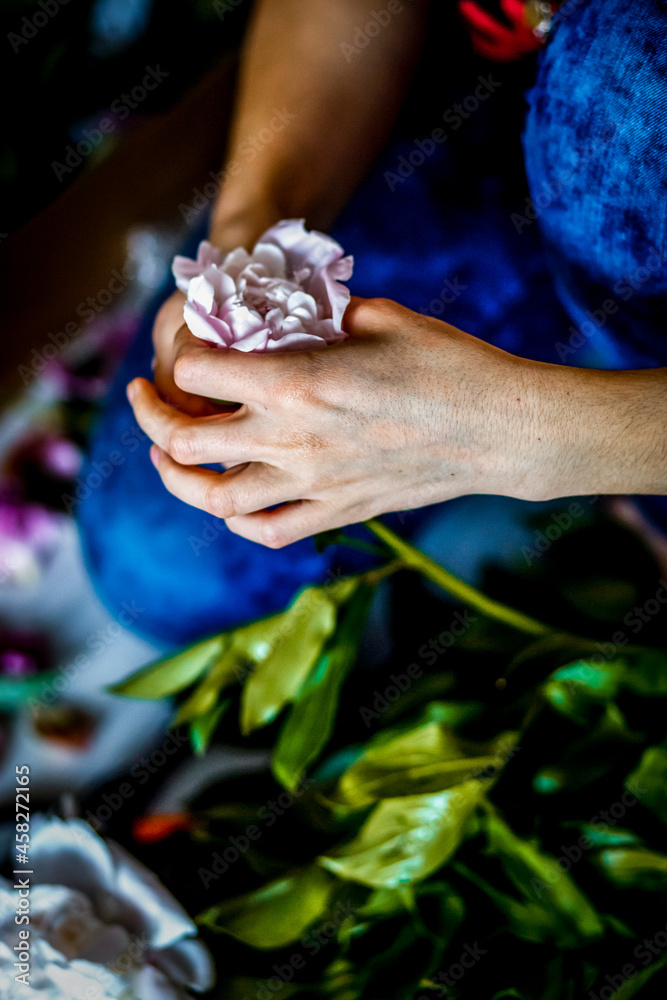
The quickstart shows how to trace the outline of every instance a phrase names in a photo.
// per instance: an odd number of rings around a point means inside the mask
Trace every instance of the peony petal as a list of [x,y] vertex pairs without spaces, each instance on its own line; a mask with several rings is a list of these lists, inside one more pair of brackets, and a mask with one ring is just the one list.
[[32,881],[36,884],[65,885],[73,889],[77,889],[89,896],[96,907],[106,894],[113,892],[115,885],[115,868],[112,857],[106,845],[83,820],[75,819],[65,822],[57,818],[47,819],[38,816],[33,823],[31,833],[31,859],[35,874]]
[[187,293],[190,280],[195,277],[212,264],[220,264],[222,260],[222,255],[218,248],[212,246],[207,240],[199,242],[196,261],[181,255],[175,255],[172,265],[172,272],[178,288],[182,291]]
[[349,257],[334,262],[315,274],[308,285],[309,292],[325,307],[324,315],[333,319],[336,330],[341,332],[343,315],[351,297],[347,287],[339,283],[338,278],[343,276],[347,279],[351,274],[353,263],[353,258]]
[[271,243],[258,242],[254,247],[252,255],[253,259],[263,265],[268,275],[274,278],[278,278],[283,279],[287,277],[285,255],[279,246]]
[[219,306],[231,296],[236,293],[236,286],[234,281],[231,276],[216,266],[211,266],[204,271],[204,275],[212,285],[214,290],[215,302]]
[[289,313],[302,313],[313,318],[317,318],[318,312],[317,303],[313,297],[301,290],[292,293],[288,299],[287,306]]
[[282,334],[299,333],[306,333],[306,332],[300,318],[296,316],[290,315],[283,320],[282,329]]
[[[116,843],[109,842],[109,849],[113,856],[116,866],[116,896],[128,911],[136,915],[141,928],[147,934],[149,946],[153,949],[170,947],[182,938],[191,936],[196,933],[196,928],[185,911],[153,873],[148,870]],[[128,927],[127,915],[122,922]]]
[[333,238],[317,231],[306,231],[303,218],[298,220],[284,220],[273,226],[261,236],[259,242],[275,244],[284,251],[289,273],[293,273],[302,268],[320,269],[343,256],[343,250]]
[[212,314],[215,306],[215,292],[213,284],[209,281],[204,273],[192,279],[189,283],[187,293],[188,301],[197,305],[207,314]]
[[289,333],[277,340],[269,340],[266,347],[266,351],[275,351],[310,350],[322,348],[326,346],[326,341],[320,337],[305,333]]
[[262,329],[249,334],[247,336],[232,343],[231,347],[244,352],[261,352],[265,350],[269,339],[269,330],[263,327]]
[[235,282],[241,272],[251,261],[251,257],[244,248],[239,247],[227,254],[222,263],[222,268]]
[[265,328],[265,322],[260,314],[244,305],[236,305],[229,310],[225,316],[225,320],[232,332],[234,341],[242,339],[252,333]]
[[204,991],[211,988],[215,979],[214,966],[209,952],[201,942],[192,938],[185,938],[172,947],[161,951],[152,957],[153,964],[163,971],[176,984],[186,986],[199,991]]
[[131,977],[132,987],[132,997],[138,1000],[186,1000],[187,994],[169,980],[165,974],[157,967],[153,965],[147,965]]
[[196,337],[227,347],[233,340],[233,335],[228,325],[223,319],[208,315],[202,315],[193,304],[186,302],[184,308],[184,320],[190,331]]

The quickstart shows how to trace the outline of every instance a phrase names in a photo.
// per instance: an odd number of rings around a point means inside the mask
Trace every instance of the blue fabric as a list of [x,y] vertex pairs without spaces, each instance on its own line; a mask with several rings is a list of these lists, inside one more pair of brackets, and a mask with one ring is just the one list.
[[536,83],[530,95],[524,139],[525,162],[533,201],[544,206],[538,219],[559,295],[573,321],[561,341],[560,361],[578,366],[614,368],[652,367],[667,364],[667,1],[649,0],[633,5],[624,0],[596,0],[574,6],[572,0],[563,7],[552,37],[541,58]]
[[[540,63],[525,129],[525,153],[532,198],[507,201],[507,186],[495,163],[477,155],[483,165],[472,178],[451,135],[420,162],[413,141],[402,140],[390,148],[338,221],[333,234],[355,258],[355,274],[349,285],[356,295],[390,297],[414,309],[434,315],[514,353],[539,360],[612,368],[667,365],[665,239],[666,169],[665,2],[642,3],[640,19],[622,0],[597,0],[571,7],[569,16],[562,18]],[[93,436],[91,462],[103,462],[117,449],[124,459],[80,507],[79,518],[90,570],[99,592],[112,611],[133,598],[142,609],[137,628],[168,643],[179,643],[282,608],[299,585],[362,566],[362,556],[339,548],[318,555],[311,539],[274,552],[232,535],[224,524],[174,499],[164,490],[147,456],[149,444],[137,429],[123,390],[131,377],[150,374],[150,332],[156,308],[172,287],[168,287],[156,300],[109,396]],[[461,554],[461,568],[470,579],[488,544],[498,553],[517,546],[522,530],[517,524],[532,505],[500,498],[465,498],[393,519],[404,536],[429,541],[441,557],[454,550]],[[480,129],[494,113],[493,97],[479,112]],[[651,498],[652,514],[658,520],[664,508],[663,498]],[[627,299],[617,282],[638,284]],[[638,281],[635,271],[653,266],[646,281]],[[646,262],[654,249],[659,263]]]

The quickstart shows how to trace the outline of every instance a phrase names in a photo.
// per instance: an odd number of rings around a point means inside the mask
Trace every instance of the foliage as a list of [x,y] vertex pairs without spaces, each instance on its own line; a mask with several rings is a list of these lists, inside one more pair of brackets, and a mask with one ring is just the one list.
[[[190,849],[197,852],[201,890],[190,892],[204,935],[212,935],[222,977],[216,996],[255,1000],[274,995],[359,1000],[436,998],[548,1000],[663,996],[667,970],[667,748],[664,718],[667,693],[667,654],[649,621],[637,646],[604,605],[621,592],[640,602],[652,573],[589,588],[581,565],[528,585],[518,574],[503,583],[532,608],[541,600],[560,629],[465,585],[381,525],[372,525],[390,560],[365,574],[302,590],[283,613],[206,640],[130,678],[117,689],[130,697],[181,696],[176,720],[190,724],[194,748],[202,753],[216,733],[272,747],[271,771],[235,790],[215,784],[193,799]],[[375,588],[387,576],[395,596],[419,590],[411,606],[424,612],[416,633],[422,643],[431,613],[441,632],[459,600],[477,612],[453,648],[408,676],[403,658],[384,679],[367,675],[358,653]],[[280,791],[289,803],[280,821],[265,827],[256,821]],[[436,600],[414,577],[415,570],[448,593]],[[226,871],[212,867],[216,852]]]

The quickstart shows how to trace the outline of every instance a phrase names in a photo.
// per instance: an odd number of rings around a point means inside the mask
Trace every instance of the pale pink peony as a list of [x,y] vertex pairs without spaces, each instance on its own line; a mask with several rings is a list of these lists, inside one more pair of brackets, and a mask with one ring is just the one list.
[[251,254],[240,247],[225,256],[207,241],[200,243],[196,260],[176,255],[172,267],[178,288],[188,295],[183,314],[187,326],[195,336],[222,346],[248,352],[312,350],[346,338],[341,326],[343,314],[350,299],[350,292],[342,283],[352,275],[353,261],[331,237],[315,231],[306,232],[303,220],[284,220],[269,229],[260,237]]
[[55,1000],[192,1000],[191,990],[201,993],[211,988],[214,977],[213,961],[187,914],[156,877],[118,845],[99,838],[88,824],[78,819],[62,820],[35,816],[30,833],[31,888],[29,986],[16,984],[18,929],[15,919],[18,896],[11,883],[0,877],[0,998]]

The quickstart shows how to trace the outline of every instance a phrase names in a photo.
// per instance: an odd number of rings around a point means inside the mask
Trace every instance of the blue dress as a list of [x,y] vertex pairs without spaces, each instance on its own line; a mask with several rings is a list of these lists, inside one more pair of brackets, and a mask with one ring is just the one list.
[[[413,139],[399,139],[387,150],[338,221],[332,233],[355,259],[353,294],[390,297],[415,310],[429,313],[519,356],[583,367],[638,368],[667,366],[667,1],[651,0],[635,6],[623,0],[567,1],[560,12],[530,93],[522,143],[530,193],[511,200],[494,163],[485,161],[472,182],[461,174],[459,137],[449,132],[445,141],[419,156]],[[230,533],[222,522],[177,500],[164,489],[148,458],[149,443],[138,429],[125,398],[125,384],[136,375],[150,376],[152,322],[158,305],[174,289],[171,283],[156,299],[104,405],[92,436],[90,463],[103,462],[117,450],[124,459],[79,508],[79,523],[92,579],[112,614],[130,600],[140,608],[136,629],[171,646],[280,609],[301,585],[362,567],[365,557],[338,546],[319,554],[310,539],[274,552]],[[445,560],[450,568],[473,580],[481,557],[511,558],[526,538],[526,510],[537,505],[493,497],[470,497],[389,518],[389,523]],[[495,114],[491,97],[467,134],[472,146]],[[646,514],[667,527],[665,498],[643,498]],[[191,254],[203,231],[183,251]]]

